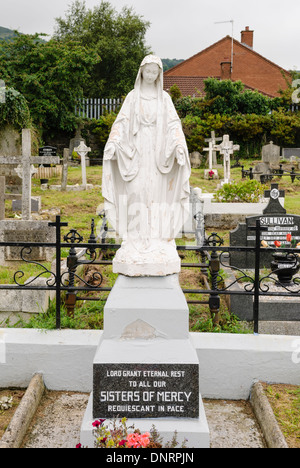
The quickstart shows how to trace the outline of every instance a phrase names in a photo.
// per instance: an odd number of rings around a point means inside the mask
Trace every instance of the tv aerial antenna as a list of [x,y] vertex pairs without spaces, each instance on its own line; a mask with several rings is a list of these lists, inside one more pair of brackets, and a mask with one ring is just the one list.
[[234,31],[234,21],[232,18],[231,20],[225,21],[216,22],[213,24],[220,24],[231,23],[232,27],[231,46],[231,74],[233,71],[233,56],[234,38],[233,39]]

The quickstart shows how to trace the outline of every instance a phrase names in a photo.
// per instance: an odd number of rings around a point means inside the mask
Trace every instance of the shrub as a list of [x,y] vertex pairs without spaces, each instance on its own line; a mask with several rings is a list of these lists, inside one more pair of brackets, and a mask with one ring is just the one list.
[[228,203],[226,202],[235,203],[243,202],[248,203],[258,203],[263,195],[267,187],[262,185],[261,183],[255,180],[248,180],[238,183],[224,184],[222,188],[221,188],[215,193],[214,198],[215,201],[219,202]]

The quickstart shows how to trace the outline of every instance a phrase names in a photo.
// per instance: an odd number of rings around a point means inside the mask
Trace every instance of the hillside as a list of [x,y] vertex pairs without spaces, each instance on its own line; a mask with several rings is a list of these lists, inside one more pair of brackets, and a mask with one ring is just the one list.
[[0,40],[10,40],[13,36],[14,38],[15,34],[13,30],[6,28],[0,26]]
[[173,67],[179,63],[183,62],[185,60],[181,59],[170,59],[166,58],[168,59],[162,59],[163,66],[164,72]]

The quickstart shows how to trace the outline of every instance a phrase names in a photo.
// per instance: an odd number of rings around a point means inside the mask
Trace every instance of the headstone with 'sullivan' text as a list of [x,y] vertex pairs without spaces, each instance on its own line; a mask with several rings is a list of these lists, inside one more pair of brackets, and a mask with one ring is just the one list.
[[[300,216],[287,213],[286,209],[281,204],[279,199],[284,197],[284,191],[279,190],[277,184],[271,184],[271,190],[265,192],[265,196],[270,198],[269,204],[260,216],[254,216],[246,218],[246,223],[240,223],[235,230],[230,233],[230,247],[239,246],[254,247],[256,239],[254,233],[250,228],[255,226],[257,220],[259,219],[262,227],[267,229],[261,232],[260,240],[270,247],[274,248],[276,240],[277,241],[289,248],[291,245],[287,238],[288,234],[291,234],[292,238],[296,243],[300,243]],[[230,265],[243,269],[250,269],[255,267],[255,254],[251,252],[231,252]],[[261,252],[261,268],[269,268],[272,257],[272,253],[268,252]]]

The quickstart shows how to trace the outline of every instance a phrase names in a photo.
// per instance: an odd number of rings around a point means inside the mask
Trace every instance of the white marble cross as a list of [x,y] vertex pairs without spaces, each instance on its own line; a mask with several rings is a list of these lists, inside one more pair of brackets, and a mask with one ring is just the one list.
[[209,163],[209,170],[211,171],[213,168],[213,157],[214,149],[214,145],[212,141],[209,142],[209,147],[207,148],[203,148],[203,151],[208,151],[209,155],[209,159],[208,157]]
[[240,147],[239,145],[233,145],[233,142],[229,140],[229,135],[223,135],[223,140],[221,144],[215,146],[215,150],[219,151],[223,156],[224,160],[224,183],[229,183],[231,174],[230,173],[230,156],[235,152],[233,151],[237,151],[241,148]]
[[0,157],[0,164],[20,165],[22,168],[21,172],[18,171],[22,180],[22,220],[31,220],[31,180],[33,171],[32,166],[34,164],[60,164],[60,160],[59,156],[51,156],[41,157],[31,156],[31,129],[22,129],[22,156],[10,157]]
[[211,166],[209,164],[209,170],[212,170],[214,166],[215,168],[217,165],[217,160],[216,155],[215,146],[217,142],[222,141],[222,137],[216,137],[215,135],[215,131],[211,131],[211,137],[206,139],[205,140],[206,143],[209,143],[209,147],[208,149],[204,148],[204,151],[211,151],[210,148],[210,143],[212,143],[212,147],[213,147],[212,151],[211,156],[210,156],[210,152],[208,156],[211,157]]
[[81,158],[82,178],[82,184],[85,189],[87,186],[86,167],[86,156],[91,150],[91,148],[87,147],[84,142],[85,141],[81,141],[79,146],[73,149]]

